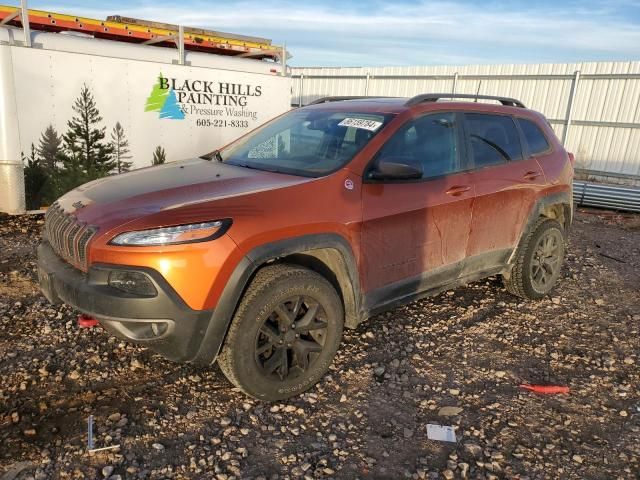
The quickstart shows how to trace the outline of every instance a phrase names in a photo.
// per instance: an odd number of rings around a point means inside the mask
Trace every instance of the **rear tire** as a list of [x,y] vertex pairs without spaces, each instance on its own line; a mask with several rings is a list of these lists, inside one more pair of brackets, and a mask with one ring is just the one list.
[[563,227],[557,220],[541,217],[521,242],[518,248],[512,269],[509,275],[503,277],[503,283],[509,292],[520,297],[533,300],[541,299],[550,292],[555,285],[560,274],[565,254],[565,240]]
[[280,264],[265,267],[258,272],[245,293],[235,314],[217,363],[225,375],[232,383],[246,394],[260,400],[273,401],[285,399],[302,393],[318,382],[331,365],[342,337],[344,318],[344,312],[341,300],[333,286],[323,277],[315,272],[298,266]]

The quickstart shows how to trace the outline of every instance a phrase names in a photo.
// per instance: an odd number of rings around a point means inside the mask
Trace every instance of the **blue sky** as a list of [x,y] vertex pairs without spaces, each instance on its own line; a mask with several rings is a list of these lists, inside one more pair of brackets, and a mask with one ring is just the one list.
[[454,65],[500,63],[554,63],[613,60],[617,61],[640,60],[640,0],[566,1],[504,1],[450,0],[424,1],[280,0],[269,2],[255,0],[231,1],[174,0],[132,1],[117,0],[77,1],[62,0],[57,2],[32,0],[29,7],[100,18],[110,14],[116,14],[272,38],[277,43],[285,42],[292,56],[291,64],[297,66],[321,66]]

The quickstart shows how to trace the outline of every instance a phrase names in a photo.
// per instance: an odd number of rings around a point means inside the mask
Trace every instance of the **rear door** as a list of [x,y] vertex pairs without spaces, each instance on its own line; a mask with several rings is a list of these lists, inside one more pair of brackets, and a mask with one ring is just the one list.
[[[365,173],[363,181],[363,217],[361,250],[362,260],[362,282],[365,293],[375,292],[367,301],[376,305],[385,301],[423,290],[455,274],[457,262],[464,258],[470,226],[473,191],[470,175],[464,171],[468,169],[459,113],[439,112],[420,116],[405,123],[382,147]],[[409,181],[373,180],[369,176],[376,160],[385,157],[408,157],[421,165],[424,172],[423,178]],[[425,272],[435,272],[441,276],[426,279]]]
[[520,132],[512,116],[506,115],[482,113],[465,113],[465,130],[470,157],[473,167],[471,174],[475,192],[471,230],[467,252],[470,258],[469,270],[488,269],[504,264],[517,243],[522,229],[538,191],[543,187],[545,182],[543,172],[535,158],[527,156],[522,146]]
[[540,126],[533,120],[524,118],[516,118],[516,122],[520,129],[522,136],[524,153],[526,157],[537,162],[542,169],[547,183],[556,184],[562,177],[562,173],[566,166],[566,153],[562,150],[554,150],[552,142],[547,137]]

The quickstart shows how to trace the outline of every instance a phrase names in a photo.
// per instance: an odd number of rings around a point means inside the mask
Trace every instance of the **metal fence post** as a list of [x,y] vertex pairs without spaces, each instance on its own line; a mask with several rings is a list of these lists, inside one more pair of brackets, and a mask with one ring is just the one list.
[[299,83],[298,102],[298,106],[302,108],[303,96],[304,79],[304,75],[302,72],[299,77]]
[[568,132],[571,124],[573,113],[573,109],[575,101],[577,90],[578,85],[580,77],[580,72],[579,70],[575,72],[572,84],[568,103],[566,120],[562,138],[562,143],[565,147],[568,136]]
[[27,0],[21,0],[21,21],[23,29],[24,37],[24,43],[26,47],[31,47],[30,25],[27,4]]
[[181,25],[179,25],[178,30],[178,44],[179,60],[179,64],[181,65],[185,65],[185,58],[184,35],[184,27]]
[[455,72],[453,79],[452,92],[452,94],[455,94],[456,92],[457,83],[458,79],[458,72]]
[[370,74],[368,70],[366,74],[364,93],[364,96],[368,96],[369,86],[370,78]]
[[282,70],[281,75],[286,77],[287,73],[286,71],[287,67],[287,57],[286,44],[283,44],[282,49],[281,58]]

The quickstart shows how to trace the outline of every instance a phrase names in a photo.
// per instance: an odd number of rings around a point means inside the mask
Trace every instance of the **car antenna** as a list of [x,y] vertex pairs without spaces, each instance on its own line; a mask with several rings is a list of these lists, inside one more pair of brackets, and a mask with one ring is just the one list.
[[476,103],[478,103],[478,98],[482,82],[482,80],[479,80],[478,89],[477,87],[476,97],[474,101]]

